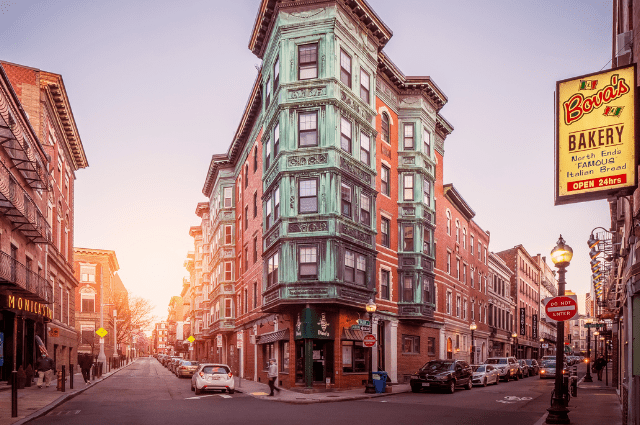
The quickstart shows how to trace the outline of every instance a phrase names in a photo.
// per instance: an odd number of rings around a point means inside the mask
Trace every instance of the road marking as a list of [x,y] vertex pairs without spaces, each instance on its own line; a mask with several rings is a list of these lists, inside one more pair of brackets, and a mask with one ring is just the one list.
[[212,397],[218,395],[216,394],[210,394],[208,395],[198,396],[194,397],[186,398],[187,400],[192,399],[198,399],[206,397]]
[[220,397],[225,398],[233,398],[229,395],[223,394],[219,394]]
[[265,392],[253,392],[255,393],[251,393],[251,395],[267,395],[267,393]]
[[505,395],[504,400],[496,400],[496,401],[501,403],[510,404],[514,403],[518,401],[527,401],[532,400],[532,397],[524,397],[510,396],[506,396]]
[[76,415],[80,413],[80,410],[74,410],[70,411],[61,411],[49,414],[48,416],[53,416],[70,415],[74,414]]

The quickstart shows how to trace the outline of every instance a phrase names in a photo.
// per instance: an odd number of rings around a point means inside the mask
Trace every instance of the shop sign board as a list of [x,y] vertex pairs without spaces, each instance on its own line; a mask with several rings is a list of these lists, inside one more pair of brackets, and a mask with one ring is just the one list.
[[334,339],[334,325],[331,321],[327,313],[323,312],[318,312],[312,308],[304,308],[297,317],[294,333],[294,337],[296,340],[303,339]]
[[223,346],[222,341],[222,336],[223,335],[219,334],[217,336],[217,347],[220,348]]
[[242,349],[243,347],[243,332],[242,330],[237,333],[236,347],[239,349]]
[[636,65],[621,67],[560,81],[556,85],[555,199],[555,205],[569,204],[606,198],[614,194],[630,194],[637,185],[637,172],[638,156],[635,125],[636,105],[635,93]]
[[525,308],[520,308],[520,335],[525,335],[526,333],[526,312]]

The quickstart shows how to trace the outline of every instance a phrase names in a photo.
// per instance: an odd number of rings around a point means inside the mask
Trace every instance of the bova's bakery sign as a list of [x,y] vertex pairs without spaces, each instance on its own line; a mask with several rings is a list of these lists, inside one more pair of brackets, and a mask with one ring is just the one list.
[[634,65],[609,70],[605,72],[587,75],[557,82],[556,94],[555,204],[558,205],[606,198],[615,194],[630,194],[637,185],[637,172],[638,156],[635,131],[636,107],[635,91],[636,69]]

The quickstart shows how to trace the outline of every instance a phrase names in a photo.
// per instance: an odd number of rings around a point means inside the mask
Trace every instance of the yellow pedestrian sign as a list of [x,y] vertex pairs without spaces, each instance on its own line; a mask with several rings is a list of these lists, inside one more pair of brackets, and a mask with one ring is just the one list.
[[192,336],[189,336],[187,339],[188,342],[193,343],[195,340],[196,339]]
[[102,338],[104,338],[108,333],[105,329],[101,327],[95,332]]

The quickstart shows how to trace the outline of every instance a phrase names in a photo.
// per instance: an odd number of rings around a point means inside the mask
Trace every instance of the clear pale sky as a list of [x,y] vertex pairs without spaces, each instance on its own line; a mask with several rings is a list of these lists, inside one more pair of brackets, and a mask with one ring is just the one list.
[[[226,152],[237,127],[261,61],[246,48],[260,0],[214,1],[122,1],[4,0],[0,8],[0,59],[62,74],[90,167],[77,172],[75,199],[75,246],[115,250],[120,266],[120,275],[129,292],[148,298],[156,307],[156,316],[166,318],[169,298],[180,293],[186,255],[194,246],[188,227],[199,224],[195,204],[206,199],[201,193],[211,155]],[[440,113],[456,128],[445,142],[445,183],[452,183],[476,212],[476,222],[491,233],[490,251],[498,252],[522,243],[531,255],[549,255],[560,233],[575,252],[567,274],[567,288],[582,295],[590,289],[590,274],[587,241],[592,227],[610,227],[606,200],[554,207],[554,82],[611,66],[611,0],[553,1],[462,0],[446,2],[411,0],[367,0],[394,34],[385,50],[405,75],[429,75],[450,99]]]

